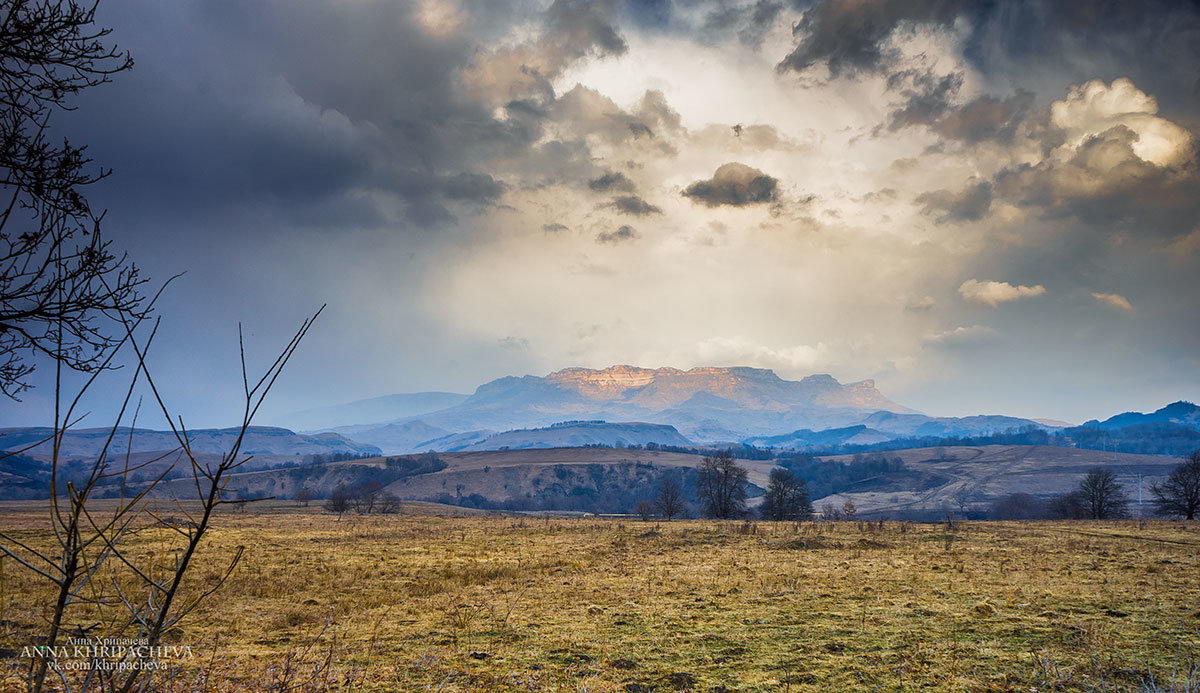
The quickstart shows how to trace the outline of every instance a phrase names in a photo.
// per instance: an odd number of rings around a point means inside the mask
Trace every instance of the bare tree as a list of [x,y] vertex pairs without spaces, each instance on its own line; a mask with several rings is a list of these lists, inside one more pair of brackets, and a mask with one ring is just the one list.
[[1191,453],[1185,461],[1174,468],[1163,482],[1152,484],[1151,490],[1155,498],[1156,513],[1165,516],[1181,516],[1188,520],[1193,520],[1200,511],[1200,449]]
[[378,494],[376,501],[376,509],[379,514],[395,514],[399,512],[401,507],[401,502],[399,497],[388,491],[383,491]]
[[642,521],[647,521],[654,515],[654,506],[648,500],[640,500],[635,504],[634,512],[639,516]]
[[295,492],[293,499],[298,502],[302,502],[306,508],[308,507],[310,502],[315,499],[316,495],[312,488],[305,486]]
[[990,520],[1017,520],[1044,519],[1050,511],[1046,503],[1027,493],[1016,492],[992,502],[986,517]]
[[746,496],[747,470],[737,464],[730,450],[722,450],[704,457],[698,469],[698,498],[708,516],[720,519],[730,519],[743,515],[746,510]]
[[[56,370],[55,397],[55,419],[48,440],[51,444],[49,489],[50,523],[58,548],[40,552],[9,533],[0,532],[0,552],[53,585],[55,598],[42,641],[48,652],[53,652],[67,626],[70,612],[80,605],[104,606],[113,603],[92,580],[114,553],[109,548],[126,535],[139,515],[138,505],[170,469],[165,471],[130,497],[126,492],[125,481],[137,470],[162,460],[165,455],[136,466],[131,465],[128,451],[123,466],[114,465],[108,454],[128,409],[137,378],[135,374],[125,395],[120,411],[86,477],[81,481],[64,480],[62,447],[65,434],[76,420],[75,412],[81,400],[119,350],[114,348],[69,403],[63,402],[62,367]],[[89,512],[87,505],[104,483],[114,479],[120,480],[120,495],[115,508],[107,519]],[[27,679],[28,689],[37,692],[44,690],[53,655],[45,654],[31,659]],[[70,688],[63,672],[55,668],[64,690]],[[126,450],[133,448],[127,441]],[[128,435],[132,437],[132,423]]]
[[374,481],[368,481],[360,486],[354,496],[354,506],[356,511],[360,514],[371,514],[375,509],[376,504],[383,489],[382,484]]
[[110,30],[94,26],[96,2],[69,0],[8,0],[0,10],[0,392],[14,400],[26,388],[37,357],[47,357],[60,366],[88,373],[109,363],[106,355],[123,341],[122,319],[137,320],[148,315],[151,303],[140,293],[145,281],[125,255],[116,253],[99,233],[103,213],[93,210],[84,195],[86,187],[106,177],[110,171],[94,168],[83,147],[53,142],[49,122],[55,113],[73,109],[72,98],[133,66],[130,56],[104,44]]
[[776,521],[794,521],[810,518],[813,512],[812,505],[805,482],[797,477],[789,470],[777,468],[771,472],[764,500],[759,510],[764,519]]
[[343,483],[334,488],[329,497],[326,501],[323,506],[326,511],[335,513],[340,516],[350,509],[351,501],[351,492]]
[[[51,554],[33,549],[19,539],[0,533],[0,551],[53,584],[56,595],[42,642],[45,648],[29,662],[28,690],[43,691],[51,669],[59,680],[56,689],[73,690],[67,671],[50,665],[57,644],[77,607],[93,607],[100,610],[105,637],[137,637],[147,648],[132,648],[108,675],[88,670],[78,688],[127,692],[150,689],[156,669],[152,661],[163,634],[175,626],[223,584],[241,559],[242,549],[237,549],[223,572],[198,595],[184,588],[194,557],[210,527],[214,512],[219,506],[249,502],[256,499],[231,500],[225,493],[230,474],[251,458],[240,453],[241,444],[260,405],[312,322],[307,320],[266,374],[251,388],[242,359],[246,401],[241,428],[231,449],[212,467],[197,462],[184,422],[171,416],[146,365],[146,355],[158,325],[142,345],[135,335],[137,321],[125,322],[126,335],[92,373],[70,404],[61,401],[63,363],[57,367],[55,420],[51,436],[51,474],[49,490],[51,523],[59,550]],[[63,480],[62,444],[81,398],[126,344],[133,351],[137,365],[113,426],[87,475],[80,480]],[[123,465],[117,465],[108,454],[129,408],[131,397],[139,380],[144,381],[174,433],[179,448],[138,465],[131,465],[128,451]],[[162,517],[142,503],[174,467],[174,462],[134,493],[127,485],[136,471],[172,456],[189,462],[199,510],[193,515],[182,502],[175,505],[186,520]],[[141,531],[165,531],[161,555],[127,548],[125,539]],[[115,510],[101,514],[91,502],[100,490],[117,491]],[[131,441],[137,418],[136,407],[125,444],[126,451],[133,449]],[[156,577],[164,560],[173,563],[163,577]],[[110,577],[102,582],[93,578],[102,573]]]
[[[138,367],[189,465],[199,509],[194,515],[181,504],[176,505],[188,520],[183,526],[171,525],[181,540],[174,548],[174,566],[165,580],[150,577],[151,571],[138,568],[114,542],[106,542],[113,554],[141,580],[147,593],[144,599],[132,599],[114,585],[121,603],[128,609],[129,619],[120,632],[127,632],[131,627],[152,654],[165,634],[221,587],[239,563],[244,551],[243,546],[237,549],[216,581],[202,593],[188,595],[178,607],[175,602],[181,594],[195,555],[210,528],[217,507],[255,502],[266,498],[225,498],[226,485],[233,473],[253,457],[241,454],[241,447],[255,416],[283,370],[322,311],[324,306],[305,321],[258,380],[253,382],[248,375],[242,331],[239,325],[239,354],[243,382],[242,419],[234,442],[213,467],[199,462],[181,417],[176,423],[146,365],[146,351],[133,335],[134,325],[124,318],[127,338],[137,357]],[[154,670],[147,658],[153,659],[153,654],[143,655],[140,650],[133,650],[129,656],[135,660],[123,682],[112,687],[121,693],[146,689]]]
[[1049,515],[1057,519],[1087,519],[1091,516],[1082,492],[1077,488],[1069,492],[1059,494],[1051,498],[1048,504]]
[[683,514],[687,509],[682,490],[677,482],[673,479],[668,477],[659,484],[653,504],[660,514],[668,521]]
[[1094,467],[1080,480],[1078,492],[1087,516],[1092,519],[1110,519],[1128,516],[1128,498],[1115,473],[1103,467]]
[[979,495],[977,491],[967,486],[963,485],[958,488],[951,494],[951,498],[958,510],[960,516],[965,520],[967,516],[967,507],[978,500]]

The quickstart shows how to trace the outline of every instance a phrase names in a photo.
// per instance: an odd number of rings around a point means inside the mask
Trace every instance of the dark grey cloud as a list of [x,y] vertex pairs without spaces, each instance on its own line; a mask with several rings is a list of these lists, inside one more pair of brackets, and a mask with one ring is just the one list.
[[[136,69],[82,98],[79,110],[61,123],[73,139],[92,143],[90,154],[119,173],[106,183],[105,196],[158,218],[265,215],[303,227],[335,220],[338,227],[384,226],[429,227],[451,221],[458,203],[492,203],[502,190],[484,167],[487,157],[522,151],[541,133],[516,119],[497,120],[486,106],[461,93],[455,76],[475,55],[473,44],[465,39],[435,40],[416,25],[407,7],[361,2],[343,8],[303,1],[251,6],[241,3],[104,3],[104,17],[139,60]],[[338,50],[314,50],[312,36],[321,36],[324,45]]]
[[729,5],[722,3],[708,12],[704,19],[702,30],[705,34],[720,37],[734,32],[740,42],[749,46],[760,46],[766,34],[775,24],[784,8],[783,4],[775,0],[758,0],[754,3]]
[[643,136],[652,137],[654,136],[653,130],[646,124],[635,120],[631,120],[627,122],[628,128],[635,138]]
[[[899,91],[904,99],[903,106],[891,112],[886,123],[887,130],[894,132],[907,127],[927,127],[947,139],[974,144],[986,141],[1009,143],[1027,119],[1038,115],[1034,110],[1034,93],[1018,87],[1010,96],[1002,98],[986,94],[960,105],[954,103],[963,84],[964,74],[960,71],[937,76],[932,70],[908,68],[894,72],[887,77],[888,89]],[[873,131],[878,134],[883,125]],[[1034,123],[1034,127],[1045,127]]]
[[569,230],[569,227],[563,224],[556,222],[544,224],[542,230],[549,233],[557,233],[563,231]]
[[546,13],[548,29],[567,50],[574,50],[574,57],[582,57],[590,53],[598,55],[622,55],[629,49],[614,22],[614,2],[610,0],[555,0]]
[[710,207],[725,205],[734,206],[742,206],[772,202],[778,199],[778,180],[764,172],[736,162],[732,162],[723,165],[718,168],[711,179],[697,181],[688,186],[682,194],[686,197]]
[[441,188],[444,195],[451,200],[473,202],[481,204],[493,204],[505,190],[505,185],[488,174],[468,173],[463,172],[449,176],[441,180]]
[[945,137],[970,143],[992,140],[1010,143],[1018,128],[1031,113],[1034,102],[1034,94],[1029,90],[1017,89],[1014,94],[1002,99],[991,95],[984,95],[959,107],[947,109],[940,119],[926,124]]
[[635,230],[632,226],[627,225],[623,225],[612,231],[605,231],[598,234],[595,239],[595,242],[601,244],[617,244],[635,240],[641,237],[640,233]]
[[1159,98],[1165,114],[1194,113],[1200,98],[1200,3],[1174,0],[1063,2],[1056,0],[1014,0],[1003,2],[968,2],[964,0],[818,0],[806,8],[800,22],[793,27],[798,45],[779,65],[780,70],[804,70],[815,64],[826,64],[834,77],[862,72],[894,72],[895,55],[888,55],[886,44],[895,30],[917,24],[949,27],[961,17],[970,29],[963,48],[965,58],[982,72],[1039,93],[1057,93],[1068,84],[1096,77],[1109,81],[1124,76]]
[[598,177],[589,180],[588,186],[591,190],[599,192],[619,191],[626,192],[632,192],[635,188],[633,182],[621,172],[606,171],[605,173]]
[[663,29],[670,24],[673,14],[673,0],[627,0],[623,5],[624,15],[635,25],[645,28]]
[[895,29],[905,22],[951,25],[967,3],[962,0],[876,0],[869,2],[858,0],[821,0],[807,9],[799,23],[794,26],[793,32],[799,39],[798,45],[779,65],[779,69],[802,71],[820,62],[825,63],[833,76],[878,70],[890,60],[883,45]]
[[658,207],[644,200],[636,195],[625,195],[616,197],[612,200],[611,205],[621,213],[636,216],[645,216],[657,214],[661,214],[662,210]]
[[[556,96],[547,76],[586,56],[622,55],[628,48],[616,25],[613,1],[558,0],[543,12],[465,0],[463,32],[434,36],[420,24],[411,4],[372,2],[336,6],[314,0],[254,5],[226,0],[159,4],[133,0],[102,5],[102,21],[111,24],[138,61],[136,69],[82,99],[78,114],[63,120],[64,130],[76,140],[92,143],[96,159],[120,172],[104,188],[110,198],[139,208],[145,216],[214,218],[264,214],[297,226],[392,227],[414,232],[451,224],[462,208],[496,203],[505,190],[493,161],[517,162],[503,173],[531,185],[596,175],[585,137],[544,142]],[[520,85],[508,88],[512,96],[495,105],[463,78],[481,63],[503,63],[507,58]],[[540,34],[516,56],[482,54],[480,40],[507,35],[517,24],[539,27]],[[618,126],[627,138],[652,126],[633,117]],[[504,72],[483,80],[504,91]]]
[[923,193],[915,198],[916,203],[923,206],[923,211],[927,214],[935,215],[939,223],[945,222],[972,221],[981,219],[989,213],[993,197],[993,185],[987,181],[981,181],[968,185],[956,192],[944,189]]
[[893,73],[888,79],[889,89],[898,90],[905,99],[905,106],[889,114],[888,129],[894,131],[913,125],[931,125],[941,120],[951,108],[951,102],[962,86],[964,77],[960,71],[940,76],[935,75],[932,71],[910,69]]
[[1071,77],[1076,81],[1096,77],[1108,80],[1126,76],[1159,99],[1167,114],[1195,110],[1200,98],[1183,86],[1195,80],[1200,58],[1200,4],[1190,1],[1154,0],[1132,3],[1121,0],[1094,0],[1090,2],[1060,2],[1056,0],[1021,0],[1003,3],[968,3],[972,30],[965,47],[966,57],[990,74],[1002,74],[1029,87],[1031,81],[1069,67],[1088,72]]

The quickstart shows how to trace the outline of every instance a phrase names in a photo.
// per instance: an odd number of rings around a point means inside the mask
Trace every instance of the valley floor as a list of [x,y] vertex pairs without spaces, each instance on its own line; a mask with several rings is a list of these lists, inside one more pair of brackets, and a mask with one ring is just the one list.
[[[294,690],[465,691],[837,691],[870,690],[1021,691],[1168,690],[1172,681],[1200,685],[1200,525],[1163,522],[934,524],[654,522],[612,519],[423,515],[342,518],[300,509],[259,514],[220,514],[193,590],[214,581],[222,558],[244,545],[248,553],[228,583],[188,619],[174,640],[194,650],[174,684],[176,690],[261,691],[314,680]],[[0,690],[20,690],[18,651],[32,640],[50,595],[9,559],[0,566],[0,644],[5,654]],[[48,538],[36,528],[42,515],[29,510],[0,513],[0,525],[36,542]]]

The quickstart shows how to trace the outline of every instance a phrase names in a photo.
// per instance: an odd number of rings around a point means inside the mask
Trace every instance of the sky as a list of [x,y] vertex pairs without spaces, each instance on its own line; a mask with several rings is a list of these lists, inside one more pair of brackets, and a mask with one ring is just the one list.
[[[491,2],[487,0],[107,0],[96,17],[136,66],[86,94],[53,125],[113,174],[88,191],[94,207],[108,208],[103,231],[157,282],[184,271],[163,294],[150,364],[173,410],[194,426],[232,426],[239,418],[238,324],[245,330],[251,366],[264,365],[305,317],[328,304],[262,411],[261,424],[292,411],[392,393],[433,390],[467,392],[493,378],[584,366],[758,366],[788,378],[828,372],[844,382],[873,378],[886,397],[932,415],[1004,414],[1078,421],[1200,397],[1200,171],[1200,9],[1191,2],[919,0]],[[0,402],[0,420],[9,426],[49,422],[51,369],[43,368],[21,403]],[[103,426],[129,373],[117,372],[94,391],[91,424]]]

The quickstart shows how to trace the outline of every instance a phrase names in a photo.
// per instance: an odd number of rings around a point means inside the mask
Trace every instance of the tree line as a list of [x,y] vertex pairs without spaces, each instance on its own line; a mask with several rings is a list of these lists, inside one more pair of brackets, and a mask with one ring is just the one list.
[[[1102,466],[1087,471],[1074,488],[1044,501],[1028,493],[1014,493],[993,502],[987,513],[988,519],[1007,520],[1034,519],[1117,519],[1130,517],[1130,498],[1115,472]],[[750,518],[753,514],[748,507],[748,469],[739,465],[731,450],[721,450],[705,456],[697,468],[696,498],[701,514],[714,519]],[[815,516],[809,484],[801,474],[817,462],[811,455],[799,455],[772,470],[757,516],[764,520],[795,521],[810,519]],[[1194,520],[1200,512],[1200,449],[1172,469],[1165,479],[1150,485],[1154,513],[1159,516]],[[634,512],[646,521],[655,516],[668,520],[687,515],[688,506],[681,488],[673,479],[666,479],[658,485],[653,496],[637,502]],[[846,464],[836,463],[843,468],[838,473],[854,476],[872,472],[891,473],[904,470],[903,462],[882,457],[864,458]],[[829,520],[853,519],[858,511],[851,500],[840,505],[826,504],[819,516]],[[966,487],[953,495],[961,513],[966,517],[966,507],[976,499],[976,494]]]
[[[1001,520],[1051,519],[1119,519],[1129,517],[1131,500],[1128,493],[1112,470],[1097,466],[1088,471],[1073,489],[1044,501],[1027,493],[1014,493],[995,501],[989,509],[987,518]],[[1178,517],[1193,521],[1200,512],[1200,450],[1196,450],[1172,469],[1164,480],[1150,484],[1151,504],[1155,515],[1163,517]]]

